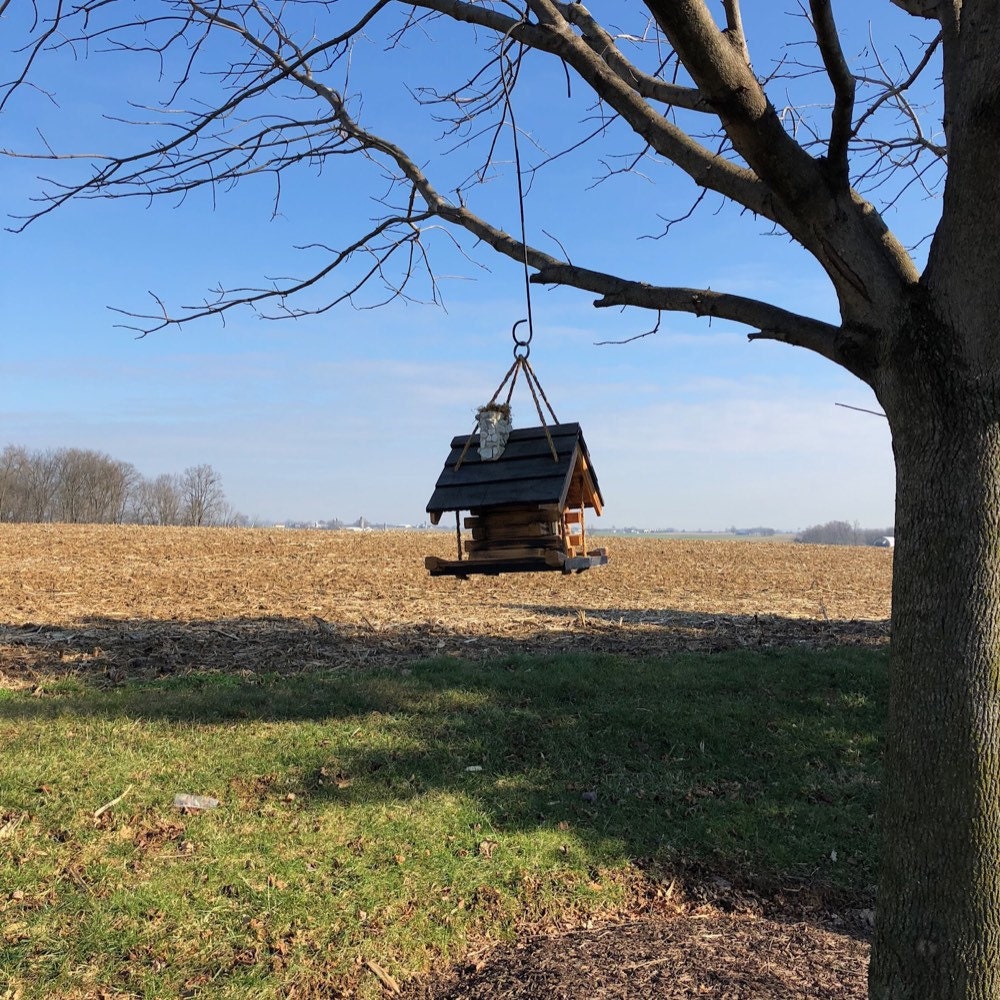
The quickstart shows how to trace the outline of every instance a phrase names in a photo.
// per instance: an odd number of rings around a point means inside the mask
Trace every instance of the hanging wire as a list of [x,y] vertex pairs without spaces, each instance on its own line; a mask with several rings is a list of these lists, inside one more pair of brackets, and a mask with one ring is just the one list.
[[[505,45],[508,40],[513,27],[506,33],[504,43],[500,45],[499,64],[499,74],[503,89],[506,114],[509,118],[511,125],[518,196],[519,217],[521,234],[522,258],[527,316],[528,334],[526,339],[519,339],[516,332],[517,328],[524,320],[515,323],[512,333],[515,342],[514,355],[527,357],[530,352],[530,345],[533,334],[533,322],[526,229],[523,182],[518,137],[518,130],[511,99],[507,65],[510,61],[505,51]],[[526,20],[522,17],[521,24]],[[518,353],[523,349],[523,355]]]
[[[559,461],[558,452],[543,413],[541,402],[543,401],[555,424],[559,424],[558,418],[526,356],[516,355],[514,361],[489,401],[482,409],[487,409],[495,404],[505,386],[509,384],[506,402],[509,407],[518,375],[523,371],[530,391],[554,461]],[[456,472],[460,469],[473,442],[474,442],[478,426],[470,434],[454,467]]]
[[[518,132],[511,96],[508,74],[513,75],[513,65],[505,51],[505,45],[514,29],[513,25],[505,35],[504,44],[500,45],[498,69],[504,93],[505,110],[511,124],[521,232],[522,259],[527,317],[514,323],[511,333],[514,343],[515,368],[507,399],[508,405],[512,397],[517,375],[523,366],[540,421],[545,431],[554,460],[558,460],[556,449],[539,401],[539,393],[555,423],[559,422],[528,360],[533,332],[533,319],[526,228],[523,174],[519,149]],[[518,327],[526,321],[528,328],[527,337],[518,337]],[[527,24],[527,12],[520,19],[519,24]]]
[[[505,52],[505,47],[512,42],[510,36],[513,26],[505,35],[500,47],[499,64],[499,74],[504,93],[505,113],[511,124],[516,175],[527,318],[514,323],[511,332],[514,343],[513,353],[515,360],[484,409],[494,405],[504,387],[509,384],[506,402],[509,407],[518,377],[523,370],[540,421],[544,429],[553,460],[558,462],[558,453],[543,412],[542,401],[548,410],[554,423],[558,425],[559,421],[537,377],[528,360],[533,333],[533,320],[525,216],[523,180],[516,122],[511,99],[508,71],[513,75],[513,64]],[[469,436],[454,468],[456,472],[460,469],[475,438],[476,430]],[[519,336],[517,328],[526,323],[528,327],[527,337]],[[527,23],[524,15],[519,23]]]
[[[525,355],[523,359],[523,366],[529,378],[529,382],[532,381],[537,389],[539,394],[550,414],[554,423],[558,425],[559,421],[550,402],[547,397],[536,374]],[[545,426],[545,420],[539,406],[539,414],[543,426]]]

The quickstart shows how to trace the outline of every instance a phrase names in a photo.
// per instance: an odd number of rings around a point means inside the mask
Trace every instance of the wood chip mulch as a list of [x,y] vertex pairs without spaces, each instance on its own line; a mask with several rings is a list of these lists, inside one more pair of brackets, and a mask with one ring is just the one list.
[[476,957],[441,977],[409,984],[401,994],[407,1000],[639,1000],[677,1000],[708,997],[725,1000],[863,1000],[867,995],[868,944],[863,939],[815,925],[750,915],[704,910],[693,915],[645,919],[599,928],[533,936]]

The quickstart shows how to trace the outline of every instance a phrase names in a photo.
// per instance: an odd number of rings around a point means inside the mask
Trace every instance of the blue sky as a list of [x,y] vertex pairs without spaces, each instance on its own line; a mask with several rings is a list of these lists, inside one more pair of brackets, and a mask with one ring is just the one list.
[[[5,387],[0,404],[0,445],[92,447],[133,463],[146,476],[208,462],[220,472],[232,507],[260,520],[343,518],[418,523],[453,435],[470,431],[475,408],[489,397],[511,362],[510,327],[524,315],[523,276],[514,264],[479,254],[474,267],[439,238],[432,242],[446,308],[395,303],[363,312],[344,305],[324,315],[272,324],[242,312],[137,339],[107,307],[146,309],[150,289],[175,306],[196,301],[215,283],[251,284],[266,276],[304,272],[302,242],[346,243],[372,210],[365,172],[353,167],[286,179],[281,215],[271,219],[271,187],[254,181],[213,202],[203,193],[183,203],[93,202],[69,205],[19,235],[1,234],[0,355]],[[837,518],[883,527],[894,519],[891,447],[885,420],[835,406],[878,407],[867,387],[822,359],[782,345],[746,342],[745,331],[733,324],[664,315],[660,333],[620,347],[595,342],[632,336],[651,327],[653,316],[593,309],[586,293],[535,288],[532,361],[560,420],[581,422],[608,504],[600,525],[721,529],[733,524],[795,528]],[[658,228],[656,216],[685,212],[693,188],[660,166],[650,179],[629,177],[588,192],[594,163],[570,157],[540,178],[526,203],[530,238],[549,250],[544,231],[558,234],[578,263],[660,281],[750,294],[817,317],[835,319],[833,296],[814,264],[758,224],[707,202],[699,218],[676,228],[666,240],[640,239]],[[150,66],[99,58],[75,63],[57,59],[43,67],[60,106],[26,90],[0,120],[0,147],[37,149],[36,127],[63,149],[94,150],[109,142],[136,142],[99,118],[120,109],[120,97],[154,87]],[[429,135],[405,101],[401,81],[385,78],[368,85],[363,111],[391,137],[419,146]],[[24,160],[0,160],[6,212],[23,213],[39,168]],[[477,194],[480,210],[514,229],[517,197],[509,172]],[[914,240],[933,226],[935,203],[924,198],[889,219]],[[771,45],[782,31],[801,32],[801,21],[774,13],[747,18],[749,34]],[[554,115],[542,100],[524,100],[520,124],[542,138]],[[427,172],[458,176],[470,166],[427,147]],[[515,425],[535,423],[530,396],[514,396]],[[549,91],[543,67],[520,91],[538,97]],[[899,12],[876,25],[883,33],[911,27]],[[370,74],[388,57],[372,48]],[[419,78],[422,52],[405,56]],[[356,79],[366,80],[360,52]]]

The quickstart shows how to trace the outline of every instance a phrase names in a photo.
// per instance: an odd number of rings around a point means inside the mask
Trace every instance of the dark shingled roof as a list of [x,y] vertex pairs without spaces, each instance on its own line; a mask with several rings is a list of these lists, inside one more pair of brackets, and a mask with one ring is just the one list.
[[[553,458],[545,428],[540,426],[513,430],[502,456],[494,461],[482,461],[478,452],[479,436],[474,433],[459,470],[454,469],[469,439],[469,435],[456,436],[451,443],[451,450],[426,509],[433,516],[443,512],[538,504],[595,508],[600,513],[603,501],[579,423],[554,424],[549,429],[559,459]],[[581,471],[583,487],[571,491],[576,471]]]

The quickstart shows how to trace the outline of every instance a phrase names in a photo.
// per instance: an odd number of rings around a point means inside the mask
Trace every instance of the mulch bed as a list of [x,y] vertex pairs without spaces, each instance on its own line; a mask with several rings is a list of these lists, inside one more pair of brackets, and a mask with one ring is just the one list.
[[869,945],[874,918],[873,898],[853,899],[842,893],[802,884],[783,888],[739,886],[699,869],[671,881],[667,890],[658,889],[633,916],[605,923],[550,929],[526,936],[513,943],[484,947],[448,970],[407,983],[398,994],[406,1000],[678,1000],[709,997],[719,1000],[866,1000]]
[[861,1000],[867,996],[867,943],[846,933],[804,923],[704,909],[691,915],[644,919],[605,927],[529,937],[513,945],[499,947],[434,980],[409,984],[400,994],[407,1000],[618,1000],[637,998],[664,1000],[711,997],[720,1000]]

